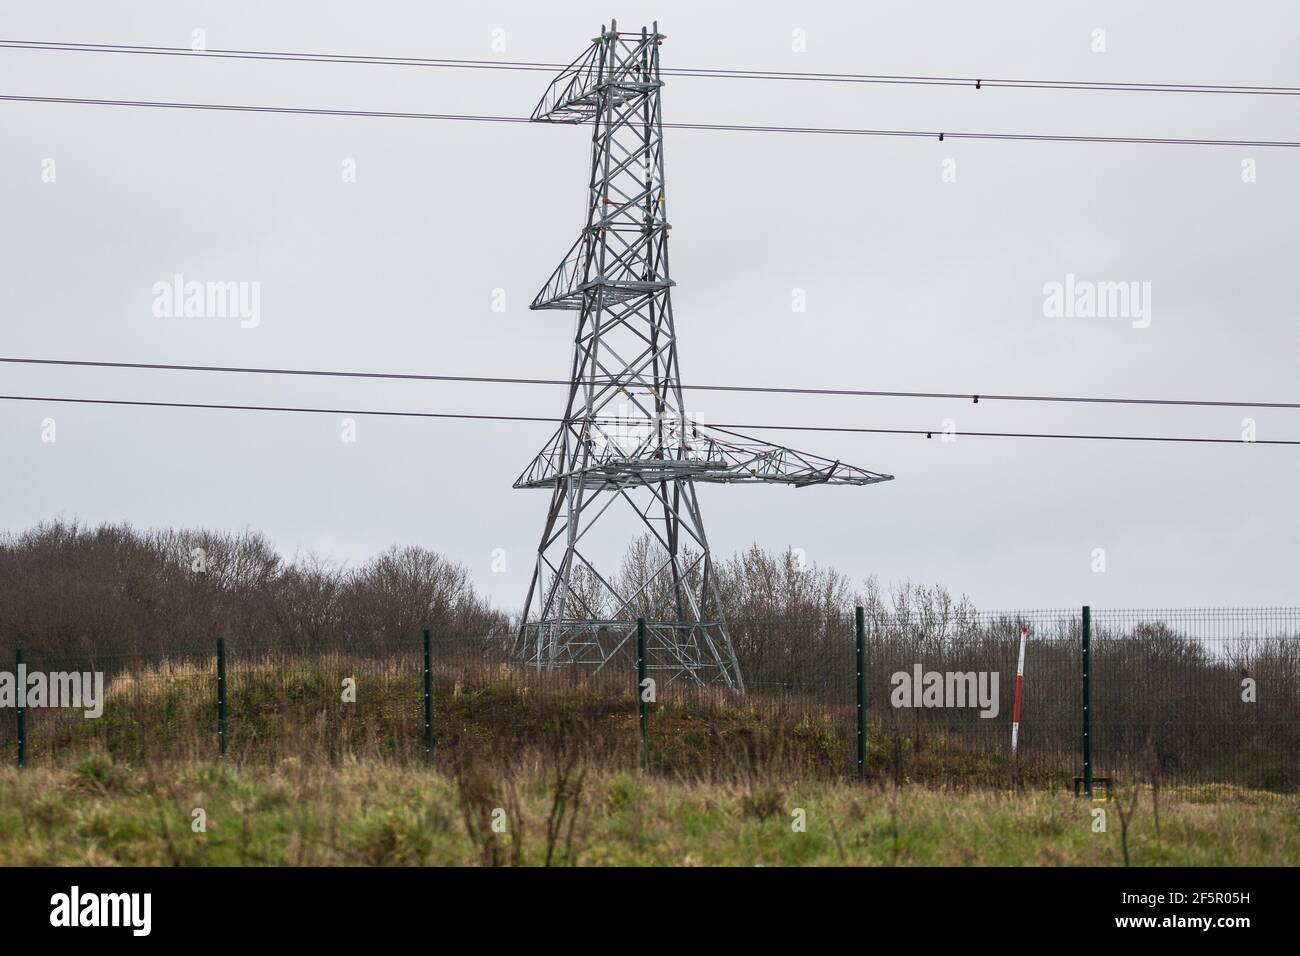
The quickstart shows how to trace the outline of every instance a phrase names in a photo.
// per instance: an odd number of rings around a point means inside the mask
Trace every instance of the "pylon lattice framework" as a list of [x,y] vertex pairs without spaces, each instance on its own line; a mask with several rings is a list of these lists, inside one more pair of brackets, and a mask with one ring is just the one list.
[[[659,52],[664,36],[656,28],[621,35],[612,21],[582,55],[552,81],[530,120],[593,126],[586,224],[566,256],[531,304],[532,309],[578,311],[567,407],[559,429],[514,484],[516,488],[550,488],[551,499],[519,631],[529,662],[538,666],[587,665],[600,670],[635,636],[637,603],[667,588],[677,617],[647,624],[646,665],[662,679],[720,683],[743,691],[744,684],[718,598],[713,566],[695,487],[696,483],[873,484],[891,477],[723,430],[700,427],[687,418],[680,388],[676,331],[671,304],[663,152]],[[662,549],[648,575],[632,586],[601,573],[582,551],[590,528],[620,502],[629,506]]]

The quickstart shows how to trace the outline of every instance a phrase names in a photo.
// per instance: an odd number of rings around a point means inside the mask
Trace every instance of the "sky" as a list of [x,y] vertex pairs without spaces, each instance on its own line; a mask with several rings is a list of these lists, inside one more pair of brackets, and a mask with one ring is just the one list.
[[[668,129],[665,157],[681,369],[684,383],[1294,402],[1300,337],[1295,289],[1300,152],[1290,148],[977,141]],[[526,308],[582,226],[589,131],[556,126],[0,102],[0,356],[562,379],[572,358],[572,315]],[[1239,442],[1248,416],[1258,438],[1300,439],[1300,410],[1044,404],[687,392],[696,420],[905,428],[1226,437],[1222,445],[766,432],[762,436],[896,477],[871,487],[701,487],[701,507],[715,555],[790,547],[859,581],[940,583],[983,608],[1295,605],[1300,448]],[[5,0],[0,16],[2,39],[189,47],[199,29],[208,48],[568,63],[613,15],[625,29],[659,20],[663,67],[1138,82],[1294,86],[1300,7],[1278,0],[1229,9],[1211,2],[656,3],[134,2]],[[94,406],[0,399],[0,528],[13,533],[51,519],[264,532],[287,558],[312,553],[354,566],[393,545],[424,545],[467,565],[480,589],[506,610],[520,607],[546,510],[546,493],[510,487],[554,429],[549,424],[357,417],[351,442],[338,415]],[[1292,97],[840,84],[668,77],[662,96],[665,121],[896,129],[1272,140],[1298,138]],[[529,114],[550,78],[542,72],[231,60],[0,49],[0,93],[513,116]],[[294,378],[1,365],[2,394],[559,416],[565,393],[553,387]],[[157,287],[180,273],[186,280],[258,283],[258,318],[159,316]],[[1082,283],[1137,283],[1144,307],[1130,316],[1052,315],[1045,288]]]

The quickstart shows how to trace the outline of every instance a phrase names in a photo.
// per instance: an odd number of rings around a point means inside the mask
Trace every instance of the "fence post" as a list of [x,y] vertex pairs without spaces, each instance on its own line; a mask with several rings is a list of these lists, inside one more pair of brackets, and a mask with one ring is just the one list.
[[424,701],[425,731],[424,735],[425,753],[425,762],[427,766],[431,766],[433,762],[434,745],[433,718],[432,673],[431,632],[428,628],[423,630],[423,650],[424,660],[423,679]]
[[639,719],[640,749],[639,767],[643,773],[648,768],[648,703],[645,696],[646,669],[645,622],[644,618],[637,618],[637,692]]
[[[20,769],[25,767],[25,708],[19,702],[16,709],[17,729],[17,765]],[[16,665],[15,676],[19,683],[18,688],[17,700],[21,701],[25,695],[25,676],[22,672],[24,658],[22,648],[16,648]]]
[[225,759],[227,751],[226,730],[227,698],[225,646],[223,637],[217,637],[217,698],[219,754],[221,759]]
[[858,773],[860,777],[866,777],[866,758],[867,750],[865,676],[865,636],[864,607],[858,606],[855,611],[856,679],[857,759]]
[[1090,606],[1082,606],[1082,737],[1083,783],[1085,794],[1091,799],[1092,789],[1091,728],[1092,728],[1090,683],[1091,631],[1091,617]]

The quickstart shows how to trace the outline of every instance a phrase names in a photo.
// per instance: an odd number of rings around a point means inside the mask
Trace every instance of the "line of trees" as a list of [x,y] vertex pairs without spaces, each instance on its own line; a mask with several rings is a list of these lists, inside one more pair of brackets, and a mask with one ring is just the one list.
[[393,548],[352,569],[312,556],[286,561],[263,535],[250,532],[231,534],[200,530],[141,531],[122,524],[90,527],[58,520],[0,540],[0,660],[12,660],[16,645],[47,655],[77,655],[88,651],[145,654],[209,648],[215,634],[237,639],[244,645],[261,644],[308,649],[352,642],[374,643],[412,639],[426,626],[444,633],[475,634],[506,633],[510,620],[475,591],[468,569],[426,548]]
[[[438,634],[509,637],[519,617],[492,606],[474,587],[468,568],[424,547],[394,547],[353,569],[313,555],[284,559],[265,536],[252,532],[235,534],[196,529],[139,530],[124,524],[85,525],[60,519],[0,539],[0,660],[10,660],[17,645],[51,655],[97,653],[150,654],[209,647],[215,634],[250,644],[306,649],[413,639],[426,626]],[[854,603],[863,603],[874,613],[914,616],[920,622],[946,621],[970,602],[953,600],[946,590],[905,584],[885,594],[873,577],[858,592],[844,573],[803,560],[797,552],[772,553],[755,546],[717,563],[713,571],[724,613],[738,644],[757,654],[757,643],[786,626],[839,639]],[[653,576],[665,559],[653,538],[647,536],[630,544],[614,581],[624,593],[641,592],[629,615],[661,620],[677,616],[670,575]],[[593,580],[589,601],[600,604],[599,588]],[[695,555],[686,554],[682,565],[692,565]],[[688,582],[699,583],[698,566]]]

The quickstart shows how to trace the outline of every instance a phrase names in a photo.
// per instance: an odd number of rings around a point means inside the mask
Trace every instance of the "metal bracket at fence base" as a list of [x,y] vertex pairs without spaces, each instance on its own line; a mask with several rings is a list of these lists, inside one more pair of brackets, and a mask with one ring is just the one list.
[[[1111,778],[1107,777],[1093,777],[1091,781],[1094,788],[1099,785],[1104,786],[1106,793],[1105,800],[1109,802],[1113,799],[1113,783]],[[1074,780],[1074,794],[1075,798],[1079,797],[1085,784],[1085,778],[1077,776]]]

